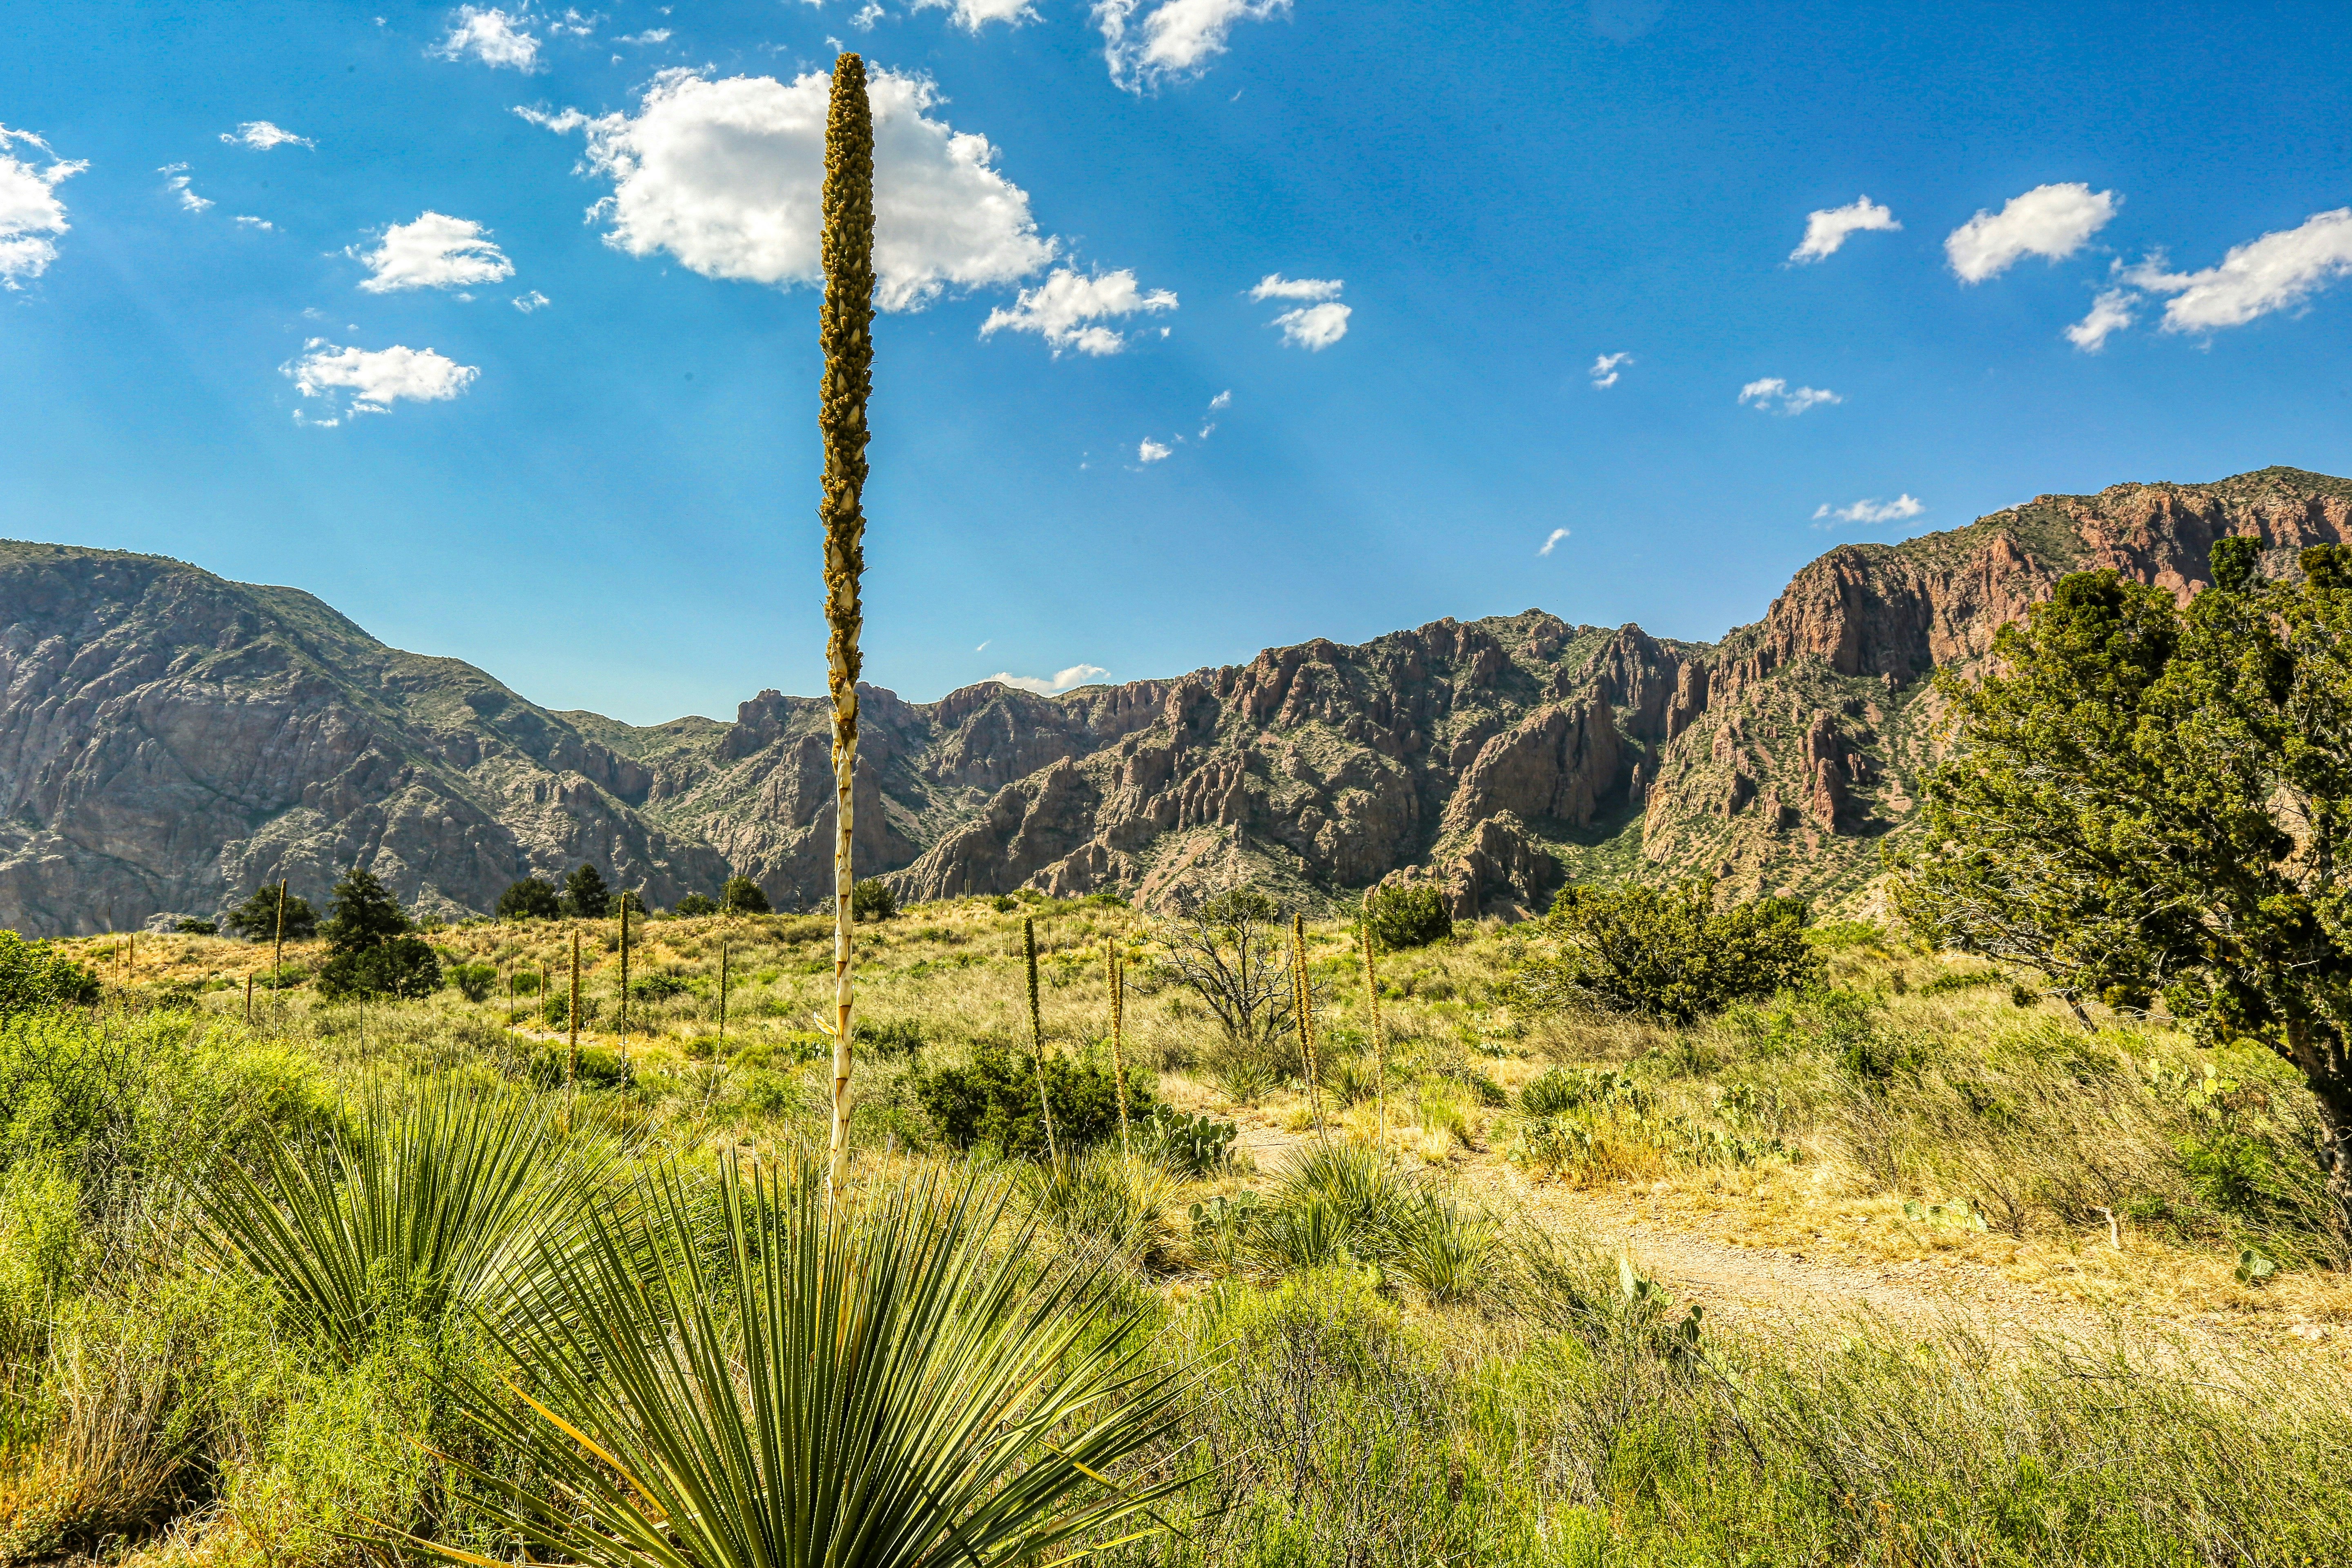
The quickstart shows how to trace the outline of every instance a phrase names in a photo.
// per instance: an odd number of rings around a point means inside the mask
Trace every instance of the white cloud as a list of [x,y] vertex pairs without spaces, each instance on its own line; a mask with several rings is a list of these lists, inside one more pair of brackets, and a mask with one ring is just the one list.
[[596,24],[603,19],[601,14],[583,16],[576,9],[567,8],[563,17],[548,23],[550,31],[558,36],[587,37],[592,34]]
[[1243,20],[1261,21],[1289,11],[1289,0],[1160,0],[1143,16],[1139,28],[1129,26],[1141,0],[1097,0],[1092,13],[1105,40],[1105,57],[1114,83],[1138,92],[1168,78],[1197,77],[1225,47],[1233,25]]
[[1621,366],[1633,363],[1633,358],[1630,353],[1621,353],[1598,355],[1589,373],[1592,386],[1598,389],[1612,386],[1620,379],[1622,373]]
[[1849,205],[1810,212],[1805,232],[1799,247],[1790,254],[1789,260],[1800,264],[1813,262],[1833,255],[1853,233],[1865,231],[1899,231],[1902,226],[1886,205],[1873,204],[1865,195]]
[[648,28],[635,35],[619,36],[614,41],[623,44],[635,46],[652,46],[666,42],[673,36],[670,28]]
[[254,150],[266,151],[287,143],[315,149],[315,141],[292,133],[267,121],[241,122],[234,132],[220,133],[220,140],[226,143],[242,145]]
[[[57,184],[89,167],[86,160],[58,160],[41,136],[0,126],[0,288],[18,289],[18,278],[40,276],[59,254],[52,237],[68,231],[65,206],[54,195]],[[8,151],[16,142],[50,157],[47,166],[38,168]]]
[[1282,327],[1284,342],[1318,352],[1340,341],[1348,333],[1351,307],[1342,303],[1326,302],[1285,312],[1277,316],[1273,324]]
[[1056,695],[1092,681],[1109,672],[1102,667],[1082,664],[1058,671],[1049,679],[1015,676],[1002,672],[989,678],[1000,683],[1023,690],[1047,696]]
[[2027,254],[2039,255],[2054,262],[2074,254],[2112,219],[2122,200],[2113,192],[2093,192],[2085,183],[2044,184],[2009,201],[1998,215],[1982,210],[1947,237],[1946,248],[1950,266],[1965,283],[1977,283],[1998,275]]
[[552,302],[542,292],[533,289],[521,296],[514,298],[510,302],[519,311],[528,314],[549,306]]
[[498,281],[511,276],[515,268],[478,222],[427,211],[409,224],[390,226],[377,249],[363,254],[352,247],[346,252],[368,267],[372,275],[358,285],[363,291],[381,293],[424,288],[447,289]]
[[1871,497],[1858,500],[1847,507],[1832,509],[1826,503],[1818,508],[1812,518],[1817,522],[1841,522],[1872,524],[1905,520],[1920,515],[1925,510],[1924,504],[1906,491],[1891,501]]
[[1313,301],[1336,299],[1343,289],[1344,279],[1286,279],[1277,272],[1268,274],[1251,289],[1249,298],[1256,302],[1270,299],[1297,300]]
[[536,68],[540,40],[527,30],[525,17],[520,13],[511,15],[502,9],[463,5],[448,34],[435,52],[446,58],[461,59],[469,56],[488,66],[511,68],[528,73]]
[[[657,75],[635,116],[516,111],[555,131],[587,128],[589,168],[614,181],[614,192],[590,210],[613,225],[606,242],[638,258],[662,249],[701,275],[780,285],[818,282],[821,176],[829,78],[810,72],[787,84],[768,77],[713,79],[676,68]],[[1011,282],[1054,260],[1058,246],[1036,232],[1026,195],[994,167],[995,150],[982,135],[959,132],[924,112],[937,102],[937,90],[925,80],[882,70],[868,79],[877,143],[877,303],[886,310],[917,310],[947,289]]]
[[2096,294],[2091,310],[2083,321],[2064,328],[2063,335],[2079,350],[2087,353],[2099,353],[2108,336],[2131,325],[2135,319],[2132,308],[2140,297],[2127,289],[2115,288]]
[[238,215],[233,219],[238,226],[256,228],[264,231],[274,231],[274,224],[268,220],[253,216]]
[[1536,553],[1539,556],[1548,557],[1552,553],[1559,543],[1570,537],[1570,531],[1564,527],[1553,529]]
[[946,9],[951,12],[950,21],[975,35],[986,25],[992,22],[1016,26],[1026,21],[1036,20],[1040,16],[1028,0],[914,0],[912,10]]
[[1804,386],[1790,388],[1783,378],[1770,377],[1757,380],[1743,385],[1737,399],[1741,405],[1752,405],[1761,410],[1794,416],[1817,405],[1834,405],[1843,402],[1842,395],[1829,390]]
[[1146,437],[1140,441],[1138,453],[1139,462],[1147,465],[1165,459],[1171,455],[1172,447]]
[[1087,276],[1063,267],[1053,271],[1041,286],[1020,292],[1013,307],[993,309],[979,331],[983,338],[1003,330],[1036,332],[1045,338],[1057,358],[1065,348],[1097,356],[1118,353],[1127,340],[1100,321],[1136,314],[1176,310],[1178,297],[1169,289],[1140,291],[1131,268]]
[[2126,281],[2147,290],[2174,296],[2166,302],[2162,329],[2172,332],[2203,331],[2242,325],[2270,312],[2298,305],[2329,283],[2352,272],[2352,206],[2315,215],[2296,228],[2273,232],[2230,249],[2218,266],[2189,273],[2167,273],[2158,257],[2123,272]]
[[1221,410],[1231,405],[1232,394],[1229,389],[1222,392],[1211,400],[1208,406],[1211,411]]
[[478,367],[461,365],[431,349],[416,350],[398,345],[378,351],[337,346],[317,338],[306,342],[304,354],[280,369],[294,381],[305,397],[323,397],[335,405],[341,394],[350,394],[347,414],[384,413],[395,400],[444,401],[457,397],[478,376]]
[[213,202],[197,195],[190,188],[192,177],[187,172],[188,165],[183,162],[159,167],[158,172],[167,175],[166,188],[174,194],[183,209],[191,213],[200,213],[214,205]]

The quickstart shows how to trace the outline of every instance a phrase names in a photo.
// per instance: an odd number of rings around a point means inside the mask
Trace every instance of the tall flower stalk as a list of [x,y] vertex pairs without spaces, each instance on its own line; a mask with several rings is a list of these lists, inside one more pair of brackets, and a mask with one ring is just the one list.
[[866,477],[866,407],[871,387],[873,266],[873,130],[862,58],[846,52],[837,57],[831,86],[823,194],[822,257],[826,283],[819,326],[824,362],[819,416],[824,459],[819,514],[823,521],[828,678],[833,708],[833,763],[836,794],[834,1068],[828,1179],[831,1192],[840,1192],[849,1131],[853,1026],[853,794],[858,718],[856,689],[861,668],[862,489]]

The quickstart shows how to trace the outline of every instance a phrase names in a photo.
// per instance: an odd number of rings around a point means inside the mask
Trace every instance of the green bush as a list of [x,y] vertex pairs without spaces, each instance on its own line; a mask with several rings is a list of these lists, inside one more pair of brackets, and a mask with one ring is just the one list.
[[725,910],[733,913],[764,915],[772,912],[770,901],[757,883],[749,878],[740,875],[729,878],[722,887],[719,902]]
[[496,914],[500,920],[559,919],[563,911],[562,894],[552,883],[535,878],[527,878],[512,884],[502,892],[496,906]]
[[1445,940],[1453,931],[1452,915],[1437,889],[1425,885],[1407,885],[1382,889],[1371,894],[1365,904],[1365,918],[1373,942],[1383,951],[1397,952]]
[[[279,933],[279,884],[266,884],[230,909],[222,919],[222,928],[229,934],[255,942],[272,942]],[[308,900],[287,892],[283,906],[283,936],[288,940],[308,940],[318,933],[319,919]]]
[[719,912],[720,907],[718,901],[700,892],[688,891],[677,900],[670,912],[675,918],[699,918]]
[[861,1019],[854,1025],[853,1038],[858,1049],[886,1058],[914,1056],[919,1054],[924,1043],[922,1025],[919,1019],[902,1018],[884,1022]]
[[1556,950],[1528,961],[1510,982],[1512,1000],[1538,1010],[1580,1005],[1682,1026],[1719,1012],[1734,1002],[1818,986],[1826,976],[1826,961],[1806,940],[1807,905],[1797,900],[1768,898],[1717,908],[1712,883],[1700,879],[1674,889],[1571,887],[1563,890],[1537,930]]
[[858,921],[886,921],[895,917],[898,907],[896,894],[887,883],[878,879],[867,879],[854,883],[851,893],[851,910],[853,919]]
[[656,973],[633,982],[630,986],[630,994],[635,998],[646,1001],[660,1001],[686,994],[692,988],[688,981],[683,977],[668,974]]
[[[913,1087],[916,1099],[945,1142],[961,1151],[981,1144],[1011,1157],[1041,1158],[1048,1152],[1041,1116],[1037,1068],[1031,1055],[998,1045],[976,1047],[968,1065],[945,1067],[918,1078]],[[1117,1135],[1118,1129],[1117,1089],[1112,1073],[1091,1064],[1048,1057],[1044,1069],[1055,1146],[1065,1156]],[[1130,1075],[1128,1100],[1130,1118],[1150,1114],[1156,1101]]]
[[500,978],[495,965],[485,963],[459,963],[449,965],[444,973],[448,983],[455,986],[467,1002],[478,1004],[488,999]]
[[184,917],[173,922],[173,931],[174,934],[212,936],[218,934],[218,927],[215,921],[195,917]]
[[0,1016],[62,1005],[94,1004],[100,996],[101,985],[94,975],[68,958],[54,952],[47,942],[27,942],[14,931],[0,930]]

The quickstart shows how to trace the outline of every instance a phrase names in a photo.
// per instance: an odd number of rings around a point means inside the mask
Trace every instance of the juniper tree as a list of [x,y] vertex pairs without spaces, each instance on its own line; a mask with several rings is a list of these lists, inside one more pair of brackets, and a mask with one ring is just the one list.
[[821,250],[826,283],[819,323],[824,363],[819,418],[825,462],[819,511],[823,522],[828,679],[833,706],[833,762],[835,787],[835,1005],[829,1178],[833,1191],[840,1188],[848,1133],[854,995],[852,971],[853,793],[858,721],[856,687],[861,667],[862,489],[866,476],[866,407],[871,386],[873,292],[873,130],[863,61],[856,53],[838,56],[832,79],[827,126]]

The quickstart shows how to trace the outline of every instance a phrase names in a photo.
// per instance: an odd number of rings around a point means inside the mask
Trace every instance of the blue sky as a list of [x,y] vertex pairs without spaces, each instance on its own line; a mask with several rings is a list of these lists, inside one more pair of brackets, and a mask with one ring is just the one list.
[[2033,494],[2288,465],[2352,472],[2352,6],[1998,5],[1331,4],[1329,0],[842,0],[581,6],[36,5],[0,4],[0,534],[169,553],[236,578],[304,586],[396,646],[472,660],[538,701],[648,722],[824,685],[815,483],[812,106],[838,42],[878,73],[889,312],[879,324],[866,593],[867,678],[919,700],[994,674],[1162,676],[1319,635],[1350,642],[1428,620],[1526,609],[1702,638],[1759,616],[1795,568],[1832,543],[1948,528]]

